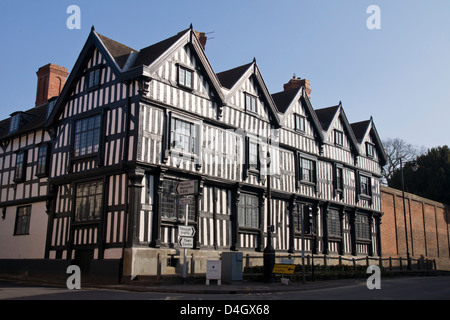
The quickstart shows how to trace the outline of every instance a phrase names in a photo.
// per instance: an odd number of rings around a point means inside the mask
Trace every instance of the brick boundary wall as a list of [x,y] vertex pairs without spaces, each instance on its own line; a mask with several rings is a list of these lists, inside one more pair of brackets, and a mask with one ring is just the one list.
[[[437,270],[450,270],[450,206],[417,196],[409,193],[405,193],[405,202],[408,242],[410,257],[414,259],[418,259],[422,257],[426,259],[436,259]],[[405,233],[405,224],[402,191],[383,186],[381,188],[381,205],[383,213],[381,228],[381,245],[383,258],[392,257],[407,257]]]

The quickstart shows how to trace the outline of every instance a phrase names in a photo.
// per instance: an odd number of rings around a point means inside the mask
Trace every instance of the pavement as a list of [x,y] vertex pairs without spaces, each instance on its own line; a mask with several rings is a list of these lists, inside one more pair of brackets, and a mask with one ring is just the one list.
[[[217,281],[210,281],[210,286],[205,283],[187,283],[153,284],[149,285],[145,284],[108,284],[81,282],[81,289],[86,290],[95,289],[118,290],[141,292],[176,293],[195,294],[240,294],[261,293],[278,292],[311,290],[325,288],[347,286],[361,284],[365,283],[365,279],[342,279],[314,281],[308,281],[304,283],[298,282],[290,283],[289,285],[283,284],[278,281],[274,283],[268,283],[252,281],[240,281],[218,285]],[[0,281],[25,285],[53,287],[66,287],[66,285],[60,283],[26,279],[8,278],[2,277]]]
[[166,284],[146,286],[147,285],[91,285],[87,284],[81,289],[99,289],[120,290],[142,292],[178,293],[193,294],[238,294],[261,293],[310,290],[325,288],[348,286],[361,284],[365,284],[366,279],[338,279],[336,280],[310,281],[303,283],[292,283],[288,285],[278,282],[272,283],[268,283],[244,281],[218,285],[216,282],[209,285],[203,284]]

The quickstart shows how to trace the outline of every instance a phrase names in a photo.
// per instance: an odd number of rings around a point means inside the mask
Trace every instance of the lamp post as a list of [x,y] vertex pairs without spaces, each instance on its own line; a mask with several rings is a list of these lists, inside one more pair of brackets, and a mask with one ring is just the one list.
[[268,201],[267,208],[267,243],[266,247],[263,252],[264,270],[264,281],[272,284],[275,280],[273,273],[273,269],[275,265],[275,251],[272,245],[272,236],[271,213],[271,188],[270,165],[271,160],[270,157],[270,151],[267,152],[267,203]]
[[[410,257],[408,240],[407,223],[406,215],[405,196],[404,176],[402,158],[400,158],[401,175],[402,187],[403,208],[404,214],[405,234],[406,245],[407,259],[407,269],[411,271],[411,262]],[[417,171],[418,167],[416,163],[413,167],[413,171]]]

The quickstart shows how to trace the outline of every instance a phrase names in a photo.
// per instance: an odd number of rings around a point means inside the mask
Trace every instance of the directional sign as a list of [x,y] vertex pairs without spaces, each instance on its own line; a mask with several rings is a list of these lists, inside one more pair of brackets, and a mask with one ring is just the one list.
[[180,237],[179,240],[179,244],[180,248],[188,248],[192,249],[194,246],[194,241],[192,237]]
[[181,205],[188,205],[193,204],[194,200],[194,198],[192,197],[181,197],[178,199],[178,203]]
[[194,227],[190,226],[178,226],[178,235],[181,237],[194,237],[194,236],[196,232]]
[[293,274],[295,270],[295,265],[289,265],[279,264],[275,264],[273,271],[273,273],[280,274]]
[[192,180],[188,181],[183,181],[178,183],[176,187],[176,192],[178,196],[182,196],[193,195],[197,194],[198,191],[197,182],[198,181]]
[[291,259],[284,258],[280,259],[280,261],[282,263],[279,263],[284,265],[287,264],[293,265],[294,263],[294,259]]

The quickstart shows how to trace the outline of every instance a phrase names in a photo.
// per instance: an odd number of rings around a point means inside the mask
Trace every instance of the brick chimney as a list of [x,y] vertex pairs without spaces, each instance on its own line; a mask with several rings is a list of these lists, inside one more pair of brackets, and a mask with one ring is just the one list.
[[63,67],[51,63],[40,68],[37,72],[38,81],[37,88],[36,101],[35,105],[36,107],[46,103],[52,98],[60,95],[66,81],[67,77],[69,73],[67,69]]
[[206,34],[203,32],[199,32],[194,30],[194,32],[199,40],[203,48],[203,50],[205,50],[207,39]]
[[287,91],[293,89],[297,89],[301,87],[305,87],[307,94],[309,99],[311,99],[311,92],[310,81],[306,79],[302,79],[297,77],[294,75],[292,79],[286,84],[284,86],[284,91]]

